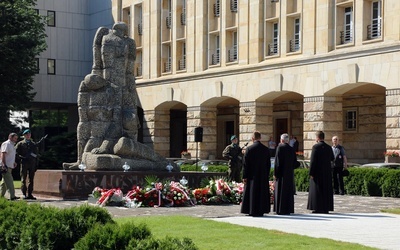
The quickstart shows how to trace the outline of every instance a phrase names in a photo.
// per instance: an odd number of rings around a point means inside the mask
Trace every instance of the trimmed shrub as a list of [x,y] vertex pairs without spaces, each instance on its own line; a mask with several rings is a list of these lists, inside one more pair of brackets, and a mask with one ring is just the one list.
[[382,195],[385,197],[400,197],[400,171],[398,170],[388,170],[387,174],[383,177],[382,191]]
[[8,202],[4,198],[0,200],[0,206],[2,213],[0,213],[0,249],[71,249],[76,242],[91,229],[94,225],[99,223],[104,224],[108,222],[113,222],[110,214],[103,208],[86,205],[69,209],[63,209],[52,207],[46,207],[39,204],[31,204],[21,201]]
[[[227,173],[229,168],[228,166],[224,165],[208,165],[208,169],[207,172],[214,172]],[[185,164],[181,165],[181,171],[196,171],[196,165],[192,165]],[[201,172],[201,165],[198,165],[197,167],[197,171]]]

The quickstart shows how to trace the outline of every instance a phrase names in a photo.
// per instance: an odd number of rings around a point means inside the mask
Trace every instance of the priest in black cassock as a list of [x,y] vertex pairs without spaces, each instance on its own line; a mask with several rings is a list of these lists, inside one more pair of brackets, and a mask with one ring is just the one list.
[[289,135],[285,133],[281,135],[280,139],[280,143],[277,148],[275,157],[274,168],[275,189],[274,192],[274,211],[279,215],[289,215],[290,213],[294,213],[294,169],[299,166],[294,148],[289,145]]
[[248,214],[254,217],[261,217],[265,213],[269,213],[270,211],[269,175],[271,166],[269,149],[260,142],[261,134],[257,131],[253,133],[252,140],[253,144],[247,148],[244,157],[243,177],[244,191],[243,199],[241,209],[241,213]]
[[331,163],[334,159],[334,155],[332,150],[330,146],[325,143],[324,139],[325,135],[321,130],[316,133],[316,138],[317,144],[314,145],[312,149],[310,161],[310,169],[309,171],[310,181],[307,210],[313,210],[313,213],[327,213],[334,210],[334,203],[332,181],[332,176]]

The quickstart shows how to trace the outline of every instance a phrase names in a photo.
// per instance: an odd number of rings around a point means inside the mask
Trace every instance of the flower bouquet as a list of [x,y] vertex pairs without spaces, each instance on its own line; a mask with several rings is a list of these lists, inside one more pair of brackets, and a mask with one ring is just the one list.
[[275,181],[269,181],[269,186],[270,200],[270,204],[273,204],[274,202],[274,195],[275,185]]

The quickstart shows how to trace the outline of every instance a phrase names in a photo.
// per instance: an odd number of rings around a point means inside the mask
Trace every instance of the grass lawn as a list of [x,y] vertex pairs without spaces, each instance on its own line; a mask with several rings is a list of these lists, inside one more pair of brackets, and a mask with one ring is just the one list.
[[16,189],[20,189],[21,187],[21,181],[19,180],[14,180],[13,184],[14,182],[14,188]]
[[220,249],[218,250],[228,249],[300,249],[375,249],[356,244],[341,242],[328,239],[314,238],[270,230],[241,226],[198,218],[186,216],[148,216],[142,217],[116,218],[116,222],[121,223],[132,221],[137,224],[142,223],[147,225],[155,237],[160,238],[167,236],[176,237],[181,239],[185,237],[190,238],[199,249]]

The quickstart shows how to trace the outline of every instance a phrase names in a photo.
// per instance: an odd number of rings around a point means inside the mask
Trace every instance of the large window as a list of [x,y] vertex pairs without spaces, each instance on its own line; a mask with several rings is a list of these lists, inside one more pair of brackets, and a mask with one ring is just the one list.
[[55,27],[56,25],[56,15],[55,11],[47,11],[47,25],[51,27]]
[[56,60],[54,59],[48,59],[47,64],[47,73],[50,75],[55,75],[56,73]]
[[382,20],[381,11],[381,1],[377,1],[372,3],[372,16],[371,25],[369,28],[369,33],[368,31],[369,39],[371,39],[381,37],[381,18]]
[[273,43],[269,44],[269,55],[274,55],[278,54],[279,50],[278,46],[279,38],[279,27],[278,23],[273,23],[272,38],[272,42]]
[[290,41],[290,51],[292,52],[299,51],[300,49],[300,20],[301,19],[297,18],[295,19],[294,20],[294,29],[293,40]]
[[342,43],[349,43],[353,41],[353,8],[351,7],[347,7],[345,8],[344,21],[344,30],[342,34]]

